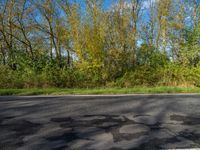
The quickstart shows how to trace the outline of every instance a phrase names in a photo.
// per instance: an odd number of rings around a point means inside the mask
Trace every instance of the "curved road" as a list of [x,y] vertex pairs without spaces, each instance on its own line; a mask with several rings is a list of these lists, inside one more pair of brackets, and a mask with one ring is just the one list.
[[0,97],[0,150],[60,150],[64,149],[69,150],[109,150],[136,149],[140,150],[151,149],[195,148],[200,148],[200,95],[196,94],[183,94],[171,95],[155,95],[99,96],[55,96],[11,97]]

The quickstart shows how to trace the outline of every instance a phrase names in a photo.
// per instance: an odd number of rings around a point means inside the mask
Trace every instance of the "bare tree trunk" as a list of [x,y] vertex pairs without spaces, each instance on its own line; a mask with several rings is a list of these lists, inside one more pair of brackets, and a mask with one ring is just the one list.
[[2,44],[1,43],[0,47],[2,55],[3,66],[4,65],[6,65],[5,54],[5,52],[4,52]]
[[132,6],[132,14],[131,18],[132,16],[133,25],[132,29],[133,37],[133,67],[136,63],[136,58],[137,60],[136,56],[137,40],[137,23],[140,16],[141,6],[141,1],[137,0],[133,0],[131,4]]
[[50,42],[50,53],[51,61],[53,61],[53,45],[51,36],[51,34],[49,38]]
[[67,51],[67,64],[69,68],[70,66],[70,53],[68,49]]
[[197,0],[193,0],[194,4],[194,9],[193,18],[194,26],[194,30],[196,30],[197,16]]

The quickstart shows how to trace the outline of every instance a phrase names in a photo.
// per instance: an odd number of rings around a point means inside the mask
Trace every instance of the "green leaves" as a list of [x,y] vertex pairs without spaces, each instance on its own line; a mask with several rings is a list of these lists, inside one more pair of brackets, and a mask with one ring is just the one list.
[[169,85],[182,85],[199,86],[200,48],[200,26],[199,11],[194,4],[187,0],[180,1],[172,0],[160,0],[155,2],[148,0],[121,0],[119,1],[113,0],[111,6],[105,8],[104,0],[92,0],[81,1],[61,0],[57,1],[53,0],[38,1],[24,0],[23,5],[18,1],[13,1],[5,0],[1,2],[0,15],[0,87],[77,87],[118,86],[126,87],[143,85],[146,86]]

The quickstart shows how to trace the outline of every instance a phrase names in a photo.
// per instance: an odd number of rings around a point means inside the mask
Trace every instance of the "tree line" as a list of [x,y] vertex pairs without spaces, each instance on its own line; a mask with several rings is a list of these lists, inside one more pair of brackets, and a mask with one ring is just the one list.
[[200,86],[200,24],[199,13],[200,7],[197,0],[92,0],[0,0],[0,88],[51,87],[122,87],[145,86]]

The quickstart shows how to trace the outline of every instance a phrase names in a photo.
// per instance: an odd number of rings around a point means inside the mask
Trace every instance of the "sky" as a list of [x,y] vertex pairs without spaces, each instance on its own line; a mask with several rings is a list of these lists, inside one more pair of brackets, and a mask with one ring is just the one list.
[[104,2],[104,6],[105,8],[109,8],[112,3],[112,1],[110,0],[105,0]]
[[[150,0],[140,0],[143,2],[143,9],[144,7],[143,13],[143,17],[141,19],[148,21],[149,17],[148,11],[149,9],[148,10],[149,6],[149,2]],[[107,10],[108,9],[112,6],[111,5],[115,4],[119,2],[119,0],[102,0],[104,1],[103,5],[103,9]],[[80,4],[82,12],[84,12],[86,8],[85,1],[87,0],[70,0],[68,1],[74,2],[78,2]],[[124,0],[128,3],[129,3],[133,0]],[[155,2],[160,0],[151,0],[151,1],[151,2]],[[175,2],[182,1],[184,0],[174,0]],[[200,0],[197,0],[197,3],[200,4]],[[187,1],[191,1],[192,4],[193,0],[189,0]]]
[[[116,3],[120,0],[104,0],[103,7],[105,9],[109,9],[110,7],[113,3]],[[84,0],[76,0],[77,1],[80,3],[83,8],[85,7]],[[149,0],[141,0],[144,1],[144,5],[146,5],[147,7],[148,3]],[[197,0],[197,3],[200,4],[200,0]],[[129,2],[132,0],[126,0],[125,1]],[[153,1],[160,1],[158,0],[150,0]],[[192,4],[193,0],[189,0],[187,1],[191,1]],[[73,0],[70,0],[71,2],[75,0]],[[175,0],[178,1],[182,1],[180,0]]]
[[[119,0],[104,0],[104,7],[109,8],[112,3],[112,1],[116,2],[115,1],[117,2]],[[200,4],[200,0],[197,0],[197,3]],[[192,2],[194,0],[188,0]],[[149,1],[147,0],[142,0],[144,1]],[[177,0],[175,1],[179,1],[181,0]],[[131,0],[126,0],[129,1]],[[152,0],[155,1],[157,0]],[[147,4],[148,2],[145,3]]]

